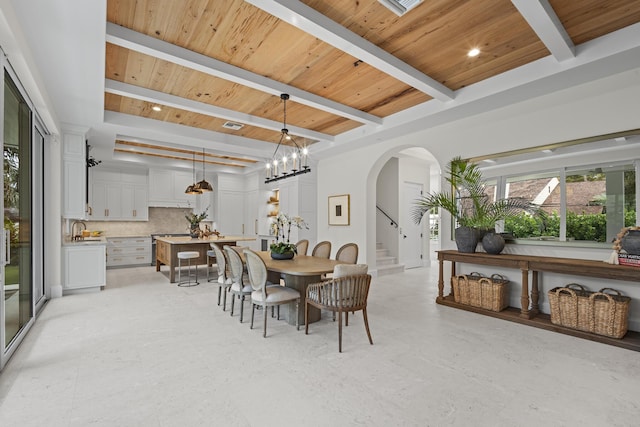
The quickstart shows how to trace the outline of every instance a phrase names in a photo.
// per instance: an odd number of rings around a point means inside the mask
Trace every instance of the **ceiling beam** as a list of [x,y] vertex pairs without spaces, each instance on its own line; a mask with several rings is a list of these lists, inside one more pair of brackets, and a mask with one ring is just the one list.
[[142,138],[184,146],[204,148],[230,154],[247,156],[261,160],[271,158],[276,145],[272,142],[266,142],[255,139],[221,133],[194,127],[110,111],[105,111],[104,120],[105,124],[114,126],[115,133],[133,138]]
[[513,4],[528,23],[557,61],[561,62],[575,57],[575,47],[572,41],[555,12],[547,0],[512,0]]
[[446,102],[454,99],[454,92],[442,84],[358,35],[328,18],[300,1],[286,0],[245,0],[249,3],[303,31],[319,39],[385,73],[440,101]]
[[208,74],[215,77],[220,78],[277,96],[283,93],[288,93],[293,101],[302,104],[365,124],[382,124],[383,120],[379,117],[277,81],[189,50],[146,35],[112,23],[107,22],[106,33],[106,41],[113,44]]
[[[109,79],[105,79],[105,92],[131,98],[175,108],[209,116],[223,119],[280,132],[282,128],[282,123],[224,108],[205,103],[184,98],[162,92]],[[330,135],[287,124],[287,127],[292,135],[317,140],[332,141],[336,138]]]

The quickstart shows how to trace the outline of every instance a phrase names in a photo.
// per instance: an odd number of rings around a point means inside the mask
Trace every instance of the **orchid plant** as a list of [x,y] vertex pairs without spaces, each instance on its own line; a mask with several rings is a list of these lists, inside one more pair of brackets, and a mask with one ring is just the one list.
[[294,227],[301,229],[303,228],[307,229],[309,228],[304,219],[298,216],[289,216],[283,213],[280,213],[271,225],[271,234],[276,236],[276,242],[270,245],[270,249],[272,252],[279,253],[292,252],[297,253],[297,249],[296,245],[290,242],[290,238],[291,228]]

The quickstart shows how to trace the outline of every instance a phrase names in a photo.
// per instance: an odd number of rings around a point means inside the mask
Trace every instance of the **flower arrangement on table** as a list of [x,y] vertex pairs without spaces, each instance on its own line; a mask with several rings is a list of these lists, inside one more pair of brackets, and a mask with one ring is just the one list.
[[271,252],[279,254],[290,252],[297,253],[297,249],[296,245],[290,242],[290,236],[291,228],[294,227],[301,229],[303,228],[307,229],[309,228],[303,218],[296,216],[291,217],[283,213],[280,213],[271,225],[271,234],[276,235],[276,242],[271,244],[270,247]]
[[190,232],[192,237],[198,237],[199,233],[199,223],[208,217],[208,206],[202,213],[198,215],[191,212],[185,215],[185,217],[190,224]]

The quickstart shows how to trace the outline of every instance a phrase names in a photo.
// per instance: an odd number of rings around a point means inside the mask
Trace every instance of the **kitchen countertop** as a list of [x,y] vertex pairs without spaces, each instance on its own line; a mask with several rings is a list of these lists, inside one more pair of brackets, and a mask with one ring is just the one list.
[[193,243],[228,242],[250,241],[257,240],[253,237],[235,236],[230,236],[218,237],[214,235],[201,239],[197,238],[185,237],[164,237],[158,236],[156,240],[165,242],[171,244],[186,244]]
[[88,237],[80,240],[76,240],[64,239],[61,246],[71,246],[94,245],[106,245],[107,243],[106,237]]
[[148,234],[142,235],[138,234],[136,235],[110,235],[105,238],[109,239],[126,238],[150,238],[150,234]]

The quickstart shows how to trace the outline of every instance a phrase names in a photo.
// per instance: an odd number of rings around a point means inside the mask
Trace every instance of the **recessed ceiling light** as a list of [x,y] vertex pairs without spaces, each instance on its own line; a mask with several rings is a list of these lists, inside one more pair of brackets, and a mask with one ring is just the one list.
[[161,107],[156,105],[157,106],[153,106],[152,109],[157,112],[160,112],[162,110]]
[[474,48],[470,50],[467,55],[470,57],[475,57],[479,55],[480,51],[478,48]]

